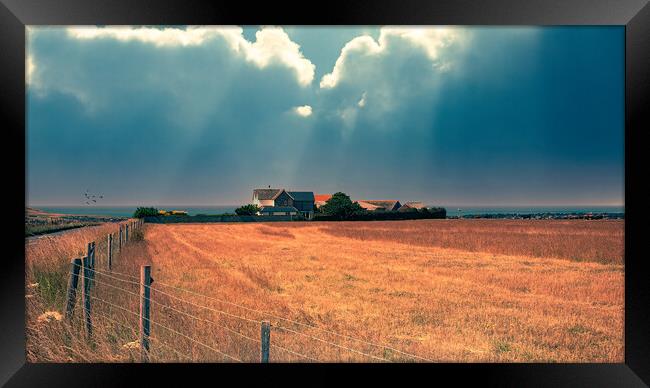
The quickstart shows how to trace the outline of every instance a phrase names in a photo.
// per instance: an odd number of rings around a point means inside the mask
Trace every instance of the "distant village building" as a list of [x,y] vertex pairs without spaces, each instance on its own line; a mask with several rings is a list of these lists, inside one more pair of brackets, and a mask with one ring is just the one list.
[[315,204],[316,208],[319,208],[325,205],[328,200],[332,198],[332,194],[316,194],[315,197]]
[[417,201],[410,201],[405,203],[400,207],[398,211],[402,212],[415,211],[420,210],[426,208],[426,206],[423,202]]
[[187,211],[177,210],[169,210],[171,211],[163,210],[159,210],[158,213],[159,214],[164,216],[175,215],[187,216],[188,215]]
[[[301,191],[287,191],[284,189],[276,189],[269,188],[265,189],[253,189],[253,204],[262,208],[261,214],[266,215],[292,215],[291,212],[295,212],[295,214],[302,214],[305,218],[309,219],[313,218],[315,202],[315,198],[313,192]],[[281,208],[284,210],[279,210],[274,208]]]
[[371,204],[366,201],[354,201],[357,203],[365,210],[368,211],[385,211],[385,208]]
[[360,200],[356,201],[361,207],[368,211],[396,211],[402,206],[398,200]]

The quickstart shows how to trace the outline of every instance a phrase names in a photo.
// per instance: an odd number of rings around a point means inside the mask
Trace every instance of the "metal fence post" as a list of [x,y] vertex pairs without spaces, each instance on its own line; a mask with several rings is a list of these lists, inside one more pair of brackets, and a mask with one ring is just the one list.
[[262,321],[261,324],[261,363],[269,363],[270,334],[270,321]]
[[151,273],[151,265],[142,265],[140,273],[140,318],[140,338],[141,360],[143,362],[148,362],[149,358],[149,346],[150,324],[150,295]]
[[71,260],[71,272],[69,281],[68,286],[67,301],[66,312],[66,319],[71,319],[76,302],[76,291],[78,286],[79,276],[80,271],[82,267],[82,259],[76,258]]

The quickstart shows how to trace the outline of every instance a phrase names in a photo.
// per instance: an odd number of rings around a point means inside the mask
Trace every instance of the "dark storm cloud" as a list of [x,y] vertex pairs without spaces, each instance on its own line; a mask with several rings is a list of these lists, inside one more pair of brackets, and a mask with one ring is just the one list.
[[[77,194],[90,187],[103,191],[115,203],[237,203],[247,200],[253,186],[286,186],[324,192],[343,190],[357,197],[396,197],[403,200],[418,199],[436,203],[622,203],[623,158],[623,28],[573,28],[472,28],[451,30],[455,39],[404,34],[399,31],[381,37],[377,29],[368,29],[367,50],[351,50],[332,87],[320,82],[332,72],[343,47],[354,37],[364,35],[364,28],[330,29],[287,28],[288,35],[315,66],[313,81],[300,83],[299,72],[309,68],[303,62],[275,60],[263,66],[232,49],[232,39],[211,38],[200,44],[158,45],[138,40],[72,38],[64,29],[43,29],[31,34],[28,51],[35,66],[28,90],[28,192],[31,203],[75,203]],[[242,38],[255,43],[257,28],[245,29]],[[312,114],[302,118],[294,109],[304,105],[312,106]]]

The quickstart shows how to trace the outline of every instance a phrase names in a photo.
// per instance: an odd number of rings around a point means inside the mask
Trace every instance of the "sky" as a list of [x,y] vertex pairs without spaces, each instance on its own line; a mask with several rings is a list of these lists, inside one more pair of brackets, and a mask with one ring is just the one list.
[[525,205],[624,205],[624,27],[517,27],[371,26],[335,27],[221,26],[27,27],[26,74],[27,105],[26,152],[27,204],[32,205],[84,205],[84,191],[103,195],[103,205],[230,205],[250,202],[253,188],[272,187],[328,193],[343,191],[355,199],[420,200],[432,205],[518,206]]

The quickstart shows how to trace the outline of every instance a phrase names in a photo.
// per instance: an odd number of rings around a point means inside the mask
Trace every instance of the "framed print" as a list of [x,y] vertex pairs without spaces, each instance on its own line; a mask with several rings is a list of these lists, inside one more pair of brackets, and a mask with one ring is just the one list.
[[[3,289],[3,379],[9,386],[142,384],[151,380],[184,382],[188,375],[222,376],[245,384],[265,382],[335,385],[342,378],[354,384],[401,383],[431,375],[479,385],[644,386],[649,380],[647,267],[641,250],[643,134],[647,113],[649,8],[644,1],[567,3],[555,8],[539,2],[442,3],[392,2],[319,5],[323,12],[301,13],[299,4],[252,7],[236,4],[21,2],[6,1],[2,8],[3,86],[2,100],[11,201]],[[26,233],[18,237],[19,217]]]

